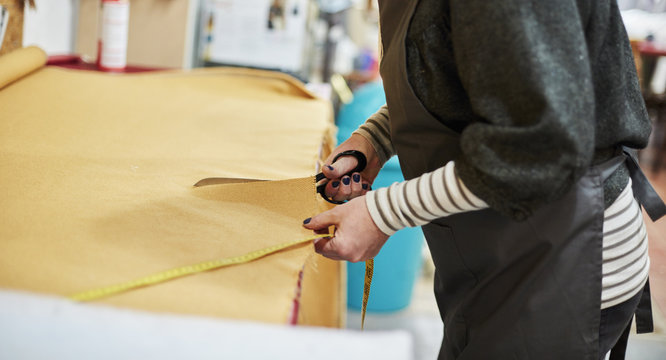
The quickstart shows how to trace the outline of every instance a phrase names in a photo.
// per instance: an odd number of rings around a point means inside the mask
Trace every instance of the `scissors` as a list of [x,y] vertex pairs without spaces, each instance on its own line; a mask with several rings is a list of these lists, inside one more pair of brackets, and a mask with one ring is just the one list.
[[[367,164],[367,160],[364,154],[357,150],[348,150],[342,152],[338,154],[334,157],[332,162],[335,163],[340,157],[345,156],[352,156],[356,158],[358,162],[357,166],[353,169],[342,176],[351,176],[355,172],[360,172],[364,170]],[[346,201],[338,201],[328,198],[325,192],[326,184],[327,186],[328,181],[324,182],[324,183],[317,185],[316,190],[327,202],[334,204],[342,204]],[[316,175],[315,179],[317,183],[318,183],[326,178],[322,171]]]

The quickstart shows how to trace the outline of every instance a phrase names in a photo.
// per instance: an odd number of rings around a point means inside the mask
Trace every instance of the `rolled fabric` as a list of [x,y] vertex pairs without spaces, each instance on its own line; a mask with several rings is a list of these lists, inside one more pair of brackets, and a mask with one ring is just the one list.
[[46,63],[47,59],[47,55],[41,48],[34,46],[27,47],[15,50],[0,57],[0,89],[43,67]]

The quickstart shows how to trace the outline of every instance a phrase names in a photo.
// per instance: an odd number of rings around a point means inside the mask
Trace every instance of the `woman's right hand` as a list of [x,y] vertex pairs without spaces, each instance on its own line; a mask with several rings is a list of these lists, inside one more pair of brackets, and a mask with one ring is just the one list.
[[[373,147],[363,136],[356,134],[351,134],[353,135],[337,147],[329,156],[325,161],[322,171],[326,178],[330,179],[325,189],[326,195],[333,200],[340,201],[348,200],[363,195],[372,188],[371,186],[381,168],[376,151]],[[352,156],[344,156],[339,158],[335,163],[331,164],[331,162],[336,155],[346,150],[356,150],[361,152],[366,156],[367,162],[366,168],[361,173],[354,173],[349,177],[344,175],[356,167],[358,161]]]

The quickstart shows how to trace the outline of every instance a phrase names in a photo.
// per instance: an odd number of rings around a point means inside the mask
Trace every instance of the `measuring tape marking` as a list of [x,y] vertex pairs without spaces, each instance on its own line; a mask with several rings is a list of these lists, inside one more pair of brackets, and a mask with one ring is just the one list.
[[73,294],[69,298],[76,301],[90,301],[119,294],[131,290],[141,287],[159,284],[173,279],[232,265],[247,263],[252,261],[291,247],[309,242],[319,238],[332,237],[334,234],[318,234],[318,235],[298,240],[272,246],[258,250],[239,256],[208,261],[204,262],[171,269],[126,282]]

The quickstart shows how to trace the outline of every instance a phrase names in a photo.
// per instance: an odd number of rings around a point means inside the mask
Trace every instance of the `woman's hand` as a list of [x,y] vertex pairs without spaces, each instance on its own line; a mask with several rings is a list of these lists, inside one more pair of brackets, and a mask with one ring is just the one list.
[[384,234],[375,224],[370,215],[367,208],[365,198],[361,196],[353,199],[347,203],[343,204],[304,221],[304,227],[313,230],[318,234],[328,233],[328,226],[335,226],[334,238],[322,238],[315,241],[315,251],[329,259],[357,262],[374,258],[388,239],[388,235]]
[[[322,170],[326,178],[330,179],[325,189],[326,195],[333,200],[340,201],[348,200],[363,195],[369,190],[381,167],[375,150],[372,146],[363,136],[356,134],[351,134],[353,135],[336,148],[325,161]],[[338,154],[348,150],[356,150],[361,152],[366,156],[367,164],[365,170],[360,173],[354,173],[349,176],[344,175],[356,167],[357,163],[356,157],[348,156],[344,156],[340,158],[333,164],[331,164],[332,159]]]

